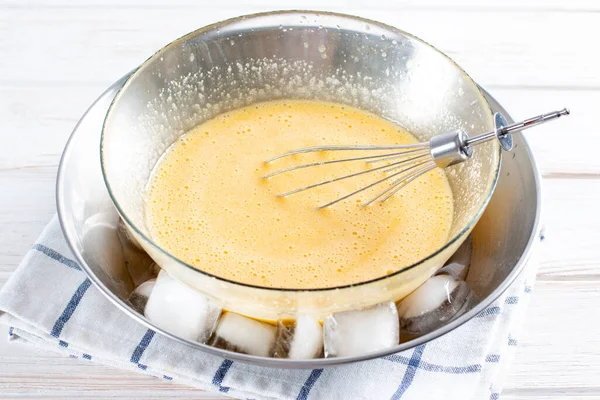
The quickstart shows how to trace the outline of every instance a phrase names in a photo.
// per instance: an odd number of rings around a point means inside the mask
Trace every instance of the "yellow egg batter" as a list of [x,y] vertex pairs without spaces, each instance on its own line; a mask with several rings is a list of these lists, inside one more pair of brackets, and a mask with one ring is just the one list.
[[266,164],[264,160],[300,147],[342,144],[412,144],[417,140],[396,124],[365,111],[334,103],[293,100],[280,100],[253,105],[223,114],[201,124],[179,139],[158,163],[149,183],[146,201],[146,219],[153,240],[178,258],[206,272],[238,282],[278,288],[324,288],[361,282],[383,276],[420,260],[443,245],[447,241],[452,222],[453,210],[452,193],[444,172],[437,168],[416,180],[384,203],[364,207],[360,204],[389,186],[384,185],[321,210],[316,207],[381,178],[376,172],[280,198],[276,194],[370,167],[363,162],[340,163],[304,169],[263,179],[265,174],[290,165],[358,155],[354,153],[318,153],[295,156]]

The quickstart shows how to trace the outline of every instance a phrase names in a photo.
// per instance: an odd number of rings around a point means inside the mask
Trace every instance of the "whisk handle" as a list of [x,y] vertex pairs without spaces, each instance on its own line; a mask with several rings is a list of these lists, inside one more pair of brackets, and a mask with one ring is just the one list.
[[543,114],[518,122],[509,125],[506,120],[506,119],[501,113],[497,113],[494,115],[495,121],[495,127],[494,131],[489,132],[470,138],[466,140],[466,145],[469,146],[488,141],[494,138],[497,138],[504,149],[508,151],[512,149],[512,133],[519,132],[544,123],[570,114],[570,112],[566,107],[564,109]]
[[439,167],[444,168],[462,162],[471,157],[472,153],[472,146],[481,143],[486,142],[495,138],[498,140],[504,150],[510,151],[513,146],[512,134],[555,119],[570,114],[569,110],[565,108],[563,110],[547,113],[515,123],[509,124],[504,116],[500,113],[494,113],[494,130],[470,138],[463,130],[457,130],[448,132],[432,137],[430,141],[430,152],[434,162]]

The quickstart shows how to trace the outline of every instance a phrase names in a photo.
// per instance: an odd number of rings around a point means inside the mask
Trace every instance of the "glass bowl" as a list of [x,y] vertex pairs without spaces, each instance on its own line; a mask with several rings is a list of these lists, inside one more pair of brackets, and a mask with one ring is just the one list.
[[472,230],[488,203],[498,178],[501,157],[499,143],[492,141],[479,146],[469,161],[446,169],[454,199],[454,217],[449,239],[443,246],[423,259],[392,274],[356,284],[330,288],[293,289],[262,287],[224,279],[207,273],[180,260],[151,240],[144,216],[144,201],[147,182],[154,166],[168,147],[188,130],[220,113],[261,101],[285,98],[326,100],[350,105],[373,112],[398,123],[421,140],[428,140],[432,135],[460,128],[471,134],[493,130],[493,116],[489,104],[472,79],[448,57],[418,38],[389,26],[352,16],[304,11],[289,11],[244,16],[205,27],[172,42],[151,57],[129,77],[112,102],[103,125],[101,141],[101,168],[111,199],[135,240],[169,274],[204,293],[223,308],[254,318],[271,321],[294,317],[299,311],[321,318],[335,312],[366,307],[389,300],[398,301],[419,286],[441,267]]

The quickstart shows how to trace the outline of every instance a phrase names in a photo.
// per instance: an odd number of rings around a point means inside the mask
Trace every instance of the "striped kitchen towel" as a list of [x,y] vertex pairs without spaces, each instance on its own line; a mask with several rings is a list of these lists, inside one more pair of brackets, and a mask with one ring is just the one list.
[[293,370],[264,368],[223,359],[170,340],[136,322],[117,308],[94,287],[73,258],[62,235],[58,222],[55,217],[0,292],[0,323],[8,327],[10,341],[27,343],[60,352],[69,356],[116,367],[140,372],[207,390],[222,392],[237,398],[268,399],[439,399],[498,399],[503,378],[518,339],[517,332],[527,304],[537,265],[535,254],[524,272],[498,300],[466,324],[436,340],[407,351],[373,360],[331,368],[308,370]]

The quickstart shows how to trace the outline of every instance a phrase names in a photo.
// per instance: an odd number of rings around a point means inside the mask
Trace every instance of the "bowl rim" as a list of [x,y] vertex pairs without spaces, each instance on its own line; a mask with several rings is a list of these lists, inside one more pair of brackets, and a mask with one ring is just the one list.
[[195,272],[214,279],[231,284],[248,288],[277,292],[323,292],[360,287],[391,278],[421,265],[446,250],[473,228],[487,207],[498,182],[502,160],[502,150],[497,142],[491,142],[497,153],[497,161],[491,183],[488,180],[488,190],[482,203],[472,219],[456,234],[448,240],[439,248],[422,259],[401,268],[390,274],[364,281],[337,286],[316,288],[293,288],[271,287],[245,283],[214,275],[198,268],[180,259],[159,245],[136,226],[122,209],[112,191],[104,164],[104,142],[106,126],[113,110],[134,78],[140,74],[149,63],[160,57],[164,52],[188,39],[236,22],[256,18],[286,15],[309,15],[317,17],[323,15],[349,19],[378,26],[387,30],[404,35],[424,44],[450,62],[466,79],[475,89],[492,117],[493,111],[487,99],[480,88],[468,74],[455,62],[445,54],[427,42],[407,32],[386,24],[356,16],[341,13],[304,10],[284,10],[258,13],[239,16],[211,24],[186,34],[164,46],[147,59],[127,77],[126,81],[119,89],[110,104],[103,123],[100,141],[100,162],[103,179],[111,200],[119,214],[130,228],[145,241],[150,245],[172,260]]
[[[80,127],[90,112],[107,96],[113,95],[124,82],[129,75],[125,75],[108,88],[89,108],[83,115],[73,130],[67,142],[59,164],[56,186],[56,199],[59,223],[68,245],[82,269],[98,290],[118,308],[138,322],[164,336],[193,348],[221,357],[254,365],[279,368],[300,369],[307,369],[327,367],[368,360],[411,349],[435,339],[461,326],[486,308],[506,290],[523,270],[532,253],[532,249],[538,239],[541,229],[540,223],[542,194],[540,173],[526,138],[522,136],[522,148],[525,152],[530,163],[536,190],[535,215],[530,236],[521,256],[516,262],[513,268],[506,278],[489,294],[478,303],[473,309],[430,333],[388,349],[359,356],[300,360],[279,359],[242,354],[209,346],[205,344],[181,338],[156,326],[128,305],[107,287],[103,283],[88,264],[77,247],[77,234],[73,232],[68,222],[71,210],[67,209],[63,197],[66,186],[66,173],[77,136],[82,134]],[[494,109],[503,113],[509,122],[513,120],[503,107],[486,91],[482,89],[486,96],[492,103]]]

